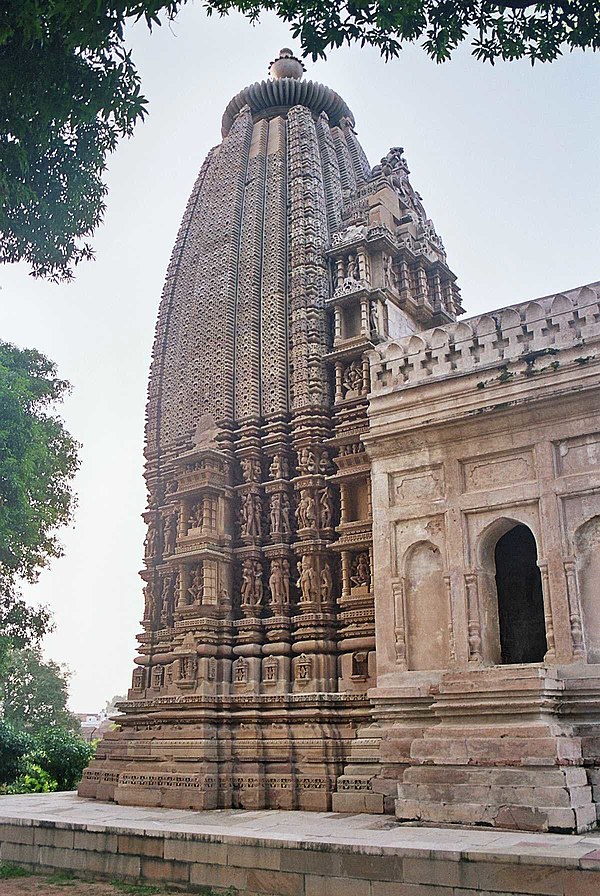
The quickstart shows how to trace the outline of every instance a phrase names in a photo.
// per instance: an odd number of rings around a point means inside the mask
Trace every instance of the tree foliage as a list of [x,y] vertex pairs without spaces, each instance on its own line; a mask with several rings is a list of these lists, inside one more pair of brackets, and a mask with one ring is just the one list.
[[[106,188],[102,178],[107,157],[121,138],[132,134],[135,123],[147,113],[139,76],[124,39],[126,23],[142,19],[151,27],[175,16],[187,0],[5,0],[0,9],[0,262],[27,261],[33,274],[58,280],[72,278],[75,265],[92,255],[89,239],[104,215]],[[475,56],[490,62],[528,57],[531,61],[552,61],[566,49],[600,47],[600,5],[597,0],[498,0],[262,0],[202,0],[208,14],[239,11],[254,21],[267,9],[288,23],[304,54],[323,58],[329,49],[353,42],[375,46],[387,58],[398,54],[403,44],[420,41],[428,54],[438,62],[448,59],[455,48],[470,37]]]
[[56,727],[42,729],[35,739],[35,745],[29,756],[31,763],[40,767],[57,785],[56,789],[61,791],[75,789],[82,776],[83,772],[95,753],[95,746],[88,743],[77,733]]
[[69,673],[65,668],[51,660],[44,661],[39,648],[10,649],[6,665],[0,692],[3,718],[14,730],[33,735],[50,726],[54,726],[73,731],[79,731],[77,719],[67,710]]
[[385,58],[398,56],[403,44],[420,41],[427,54],[437,62],[447,61],[457,46],[470,37],[474,55],[479,59],[491,62],[524,58],[542,62],[555,60],[565,49],[598,49],[600,45],[600,9],[597,0],[496,0],[345,0],[209,0],[208,9],[224,13],[238,9],[255,20],[263,9],[271,10],[290,25],[293,36],[299,40],[304,54],[314,58],[323,57],[329,49],[353,42],[378,48]]
[[71,481],[78,466],[77,445],[66,431],[53,409],[69,388],[68,383],[57,378],[54,364],[35,350],[20,350],[9,344],[0,341],[0,657],[8,639],[18,647],[36,641],[50,628],[49,612],[44,608],[32,609],[15,593],[18,579],[33,581],[51,558],[62,554],[56,530],[71,519],[74,502]]
[[31,737],[24,732],[17,730],[14,726],[0,718],[0,784],[8,784],[14,781],[21,771],[21,759],[31,747]]

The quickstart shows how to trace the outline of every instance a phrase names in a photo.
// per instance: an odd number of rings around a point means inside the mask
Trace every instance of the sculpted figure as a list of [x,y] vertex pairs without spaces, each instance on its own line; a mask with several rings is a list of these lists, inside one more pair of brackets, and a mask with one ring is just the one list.
[[332,526],[334,509],[332,500],[329,492],[329,488],[325,487],[320,493],[319,502],[321,528],[329,528]]
[[190,510],[190,514],[188,520],[188,528],[201,528],[203,520],[203,506],[201,501],[200,501],[193,504]]
[[201,564],[199,564],[193,569],[190,586],[188,589],[189,603],[201,602],[203,595],[202,568]]
[[270,526],[271,534],[278,534],[281,530],[281,496],[278,492],[271,496],[270,503]]
[[253,574],[254,582],[254,607],[258,608],[262,605],[263,595],[262,565],[259,561],[255,561],[254,564]]
[[289,562],[286,558],[282,560],[273,560],[271,564],[271,572],[269,580],[269,585],[273,604],[289,605],[289,583],[290,573]]
[[308,489],[302,489],[297,514],[300,528],[311,528],[315,527],[316,521],[316,501]]
[[353,566],[353,573],[351,576],[351,582],[353,585],[360,586],[369,585],[370,581],[370,562],[368,553],[362,552],[357,557]]
[[321,598],[323,602],[327,602],[330,600],[333,586],[332,578],[329,564],[325,562],[322,569],[320,591]]
[[241,606],[252,606],[254,602],[254,565],[252,559],[247,559],[243,561],[242,572],[241,597]]
[[283,601],[285,605],[289,605],[290,601],[290,579],[291,575],[290,564],[288,560],[284,558],[281,565],[282,570],[283,586],[284,599]]
[[363,377],[362,365],[360,361],[354,361],[345,368],[343,376],[343,383],[347,391],[358,392],[362,391]]
[[149,525],[145,543],[145,554],[146,558],[154,558],[159,552],[159,543],[160,537],[158,527],[156,522],[152,521]]
[[271,570],[269,578],[269,587],[271,594],[272,603],[279,604],[284,602],[283,578],[281,564],[281,560],[273,560],[271,563]]
[[272,479],[276,479],[287,478],[289,470],[289,467],[286,455],[278,454],[273,457],[270,467],[270,475]]
[[251,494],[243,495],[242,514],[242,534],[248,536],[259,536],[261,529],[260,521],[261,513],[261,501],[258,495]]
[[311,448],[304,447],[299,454],[298,463],[300,469],[302,473],[315,474],[318,470],[318,466],[316,454]]
[[260,461],[256,458],[251,458],[245,457],[240,460],[240,464],[242,471],[244,482],[255,482],[260,481],[261,468],[260,467]]
[[304,555],[302,565],[300,577],[297,584],[301,592],[301,603],[310,602],[316,600],[318,588],[317,578],[312,558],[308,555]]
[[181,591],[181,575],[178,571],[175,576],[173,589],[174,595],[174,601],[177,607],[182,606],[185,602],[185,595],[182,596]]
[[144,599],[144,619],[153,619],[156,603],[153,585],[151,583],[147,583],[143,589]]
[[163,581],[161,599],[161,622],[166,623],[168,620],[172,613],[173,583],[170,576],[164,576]]
[[375,301],[369,301],[369,320],[370,330],[371,334],[378,335],[379,333],[379,324],[377,312],[377,305]]
[[174,553],[176,544],[178,514],[176,512],[166,517],[164,528],[164,546],[165,554],[169,555]]
[[397,277],[394,268],[393,259],[391,255],[386,255],[384,258],[384,285],[389,288],[397,288]]
[[358,258],[356,254],[351,254],[348,259],[347,272],[347,277],[351,278],[355,280],[360,280],[359,263]]
[[291,511],[290,499],[287,493],[282,493],[280,503],[280,530],[282,534],[289,534],[291,531],[290,510]]

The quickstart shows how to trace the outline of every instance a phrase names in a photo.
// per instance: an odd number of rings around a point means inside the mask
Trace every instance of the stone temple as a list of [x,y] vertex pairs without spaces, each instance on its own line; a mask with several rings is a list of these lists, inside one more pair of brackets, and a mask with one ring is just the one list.
[[596,825],[600,786],[600,282],[456,322],[463,311],[456,279],[398,146],[371,168],[358,141],[352,111],[333,89],[303,79],[303,65],[283,49],[267,80],[247,87],[231,100],[222,119],[222,142],[208,154],[191,195],[170,262],[157,324],[147,405],[145,609],[132,685],[116,730],[106,735],[80,786],[80,794],[123,804],[191,808],[272,808],[393,814],[406,821],[484,825],[535,830],[583,831]]

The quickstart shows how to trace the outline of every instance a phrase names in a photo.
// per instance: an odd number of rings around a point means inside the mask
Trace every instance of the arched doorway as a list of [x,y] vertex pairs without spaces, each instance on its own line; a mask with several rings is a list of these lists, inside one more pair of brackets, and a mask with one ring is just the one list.
[[496,543],[494,555],[495,563],[495,579],[497,592],[501,663],[508,664],[542,662],[547,651],[542,586],[540,571],[537,565],[537,548],[533,533],[526,525],[518,524],[501,536]]

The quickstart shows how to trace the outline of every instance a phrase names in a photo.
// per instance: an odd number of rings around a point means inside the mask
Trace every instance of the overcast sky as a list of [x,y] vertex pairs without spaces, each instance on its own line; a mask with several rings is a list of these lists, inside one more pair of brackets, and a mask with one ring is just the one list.
[[[71,704],[74,711],[92,711],[128,688],[143,602],[139,576],[144,532],[140,516],[145,504],[142,449],[147,370],[162,282],[185,203],[206,152],[220,140],[220,120],[226,104],[242,87],[267,76],[268,64],[283,46],[295,46],[285,26],[269,15],[254,28],[240,16],[206,18],[198,6],[186,7],[175,24],[149,32],[137,25],[129,34],[150,106],[149,120],[111,157],[108,174],[109,200],[105,221],[94,240],[96,260],[79,268],[74,284],[56,286],[31,279],[23,266],[0,267],[0,338],[40,350],[58,363],[60,376],[71,380],[73,391],[61,410],[68,429],[81,444],[82,467],[75,483],[79,501],[74,527],[63,532],[65,557],[53,563],[27,595],[53,608],[57,630],[45,640],[45,652],[72,669]],[[462,49],[450,63],[438,66],[416,47],[404,51],[401,58],[386,64],[374,50],[356,48],[333,51],[327,62],[307,63],[307,77],[325,83],[341,94],[355,114],[359,137],[373,165],[394,145],[404,145],[414,184],[445,243],[449,264],[458,276],[468,315],[600,280],[599,55],[573,54],[550,65],[531,67],[527,62],[484,66]]]

